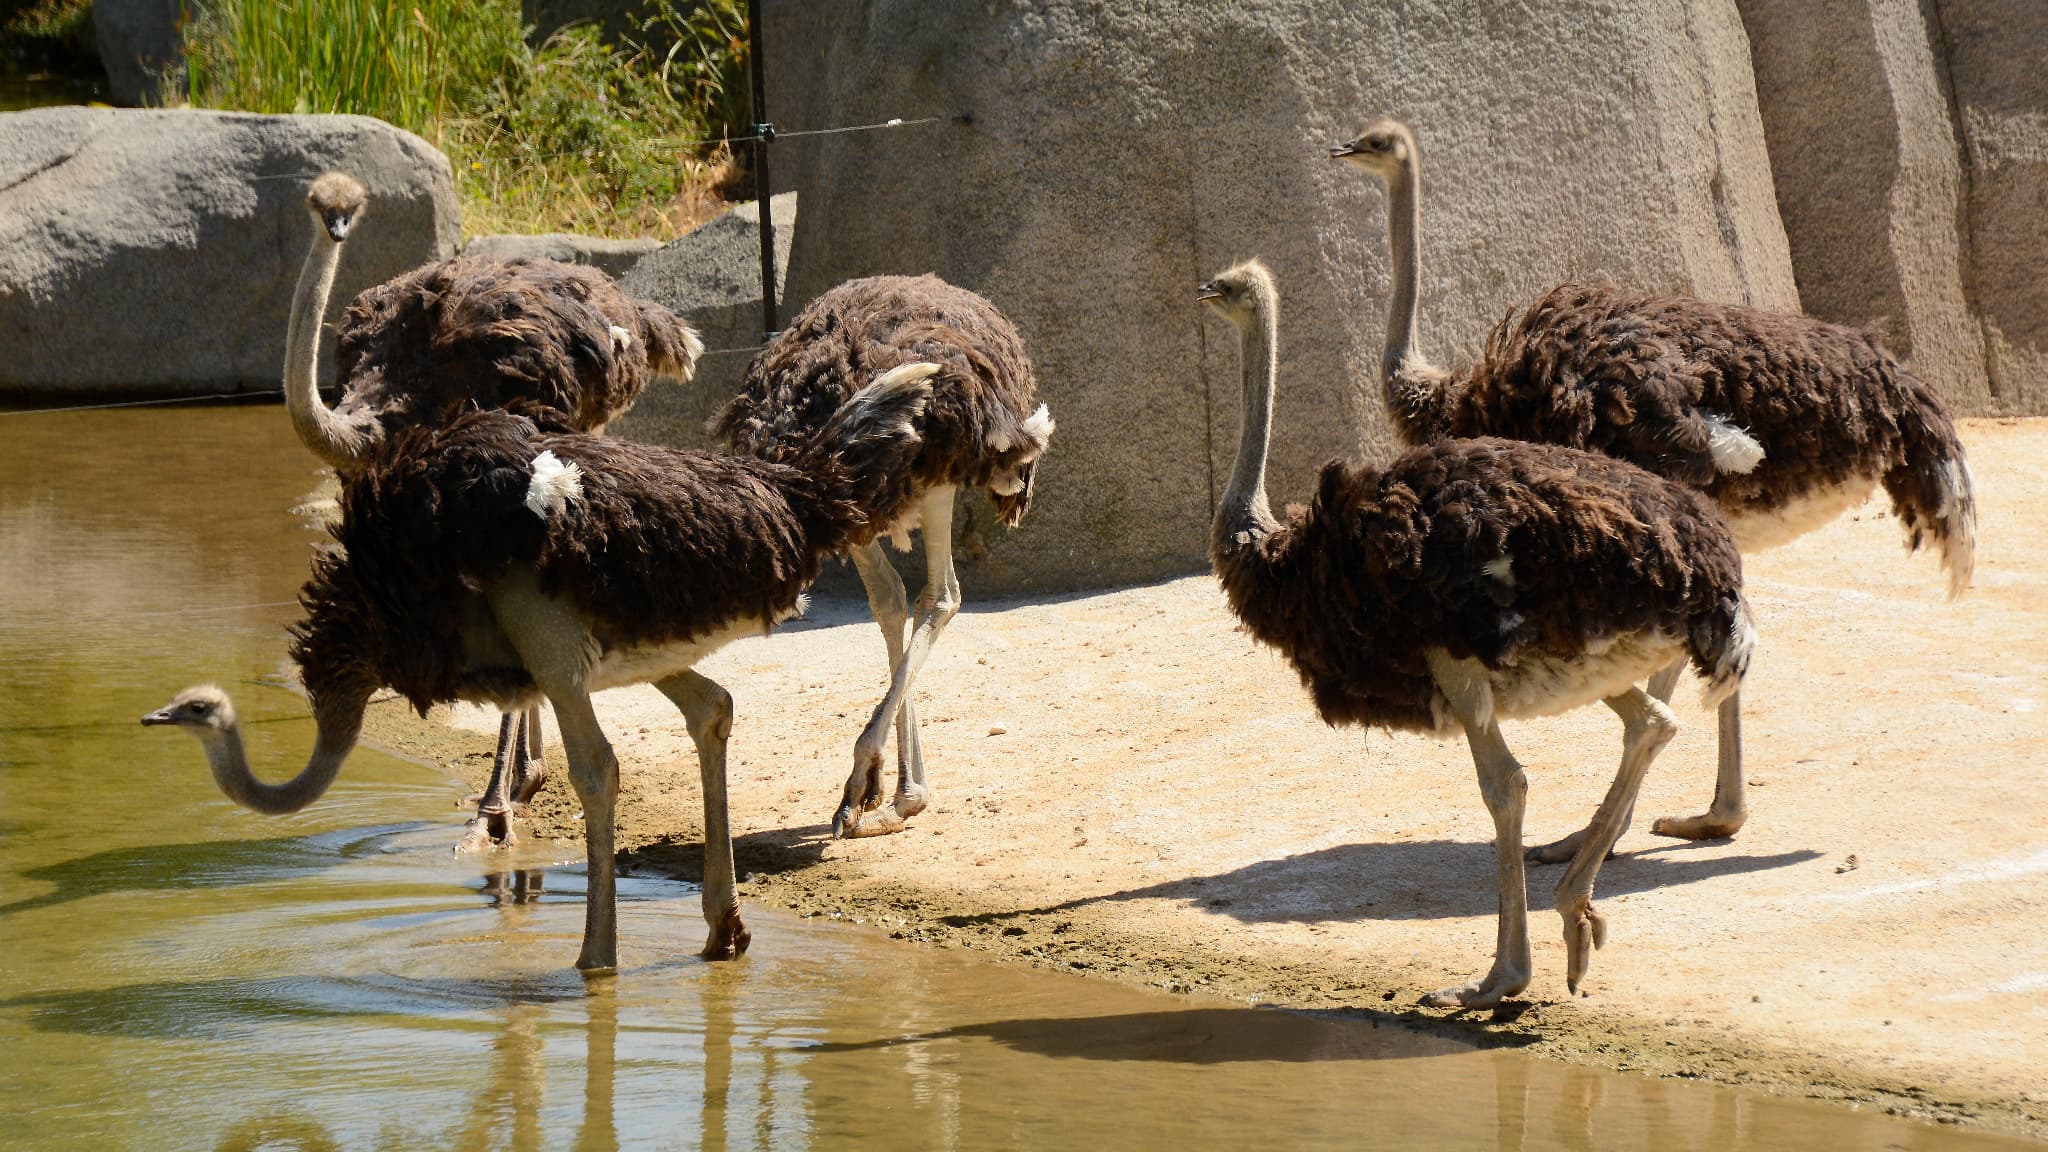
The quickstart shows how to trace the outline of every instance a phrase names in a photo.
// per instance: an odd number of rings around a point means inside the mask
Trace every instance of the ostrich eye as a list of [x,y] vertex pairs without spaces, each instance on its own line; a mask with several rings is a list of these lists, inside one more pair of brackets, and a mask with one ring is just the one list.
[[195,702],[189,705],[189,707],[193,714],[199,716],[204,716],[210,713],[212,709],[212,705],[207,702]]

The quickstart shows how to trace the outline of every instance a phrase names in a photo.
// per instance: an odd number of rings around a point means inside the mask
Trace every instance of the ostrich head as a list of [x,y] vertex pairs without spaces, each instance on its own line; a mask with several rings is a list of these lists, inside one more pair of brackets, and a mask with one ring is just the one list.
[[1198,287],[1197,298],[1240,329],[1247,329],[1254,325],[1262,312],[1269,313],[1277,299],[1277,291],[1271,274],[1259,260],[1252,259],[1231,267]]
[[337,244],[345,241],[356,219],[366,207],[369,199],[366,188],[358,181],[344,172],[331,171],[317,178],[310,187],[307,199],[309,211]]
[[1392,172],[1412,164],[1416,148],[1413,133],[1406,125],[1390,117],[1379,117],[1369,122],[1355,139],[1330,148],[1331,157],[1349,162],[1383,179]]
[[208,684],[188,688],[178,694],[169,705],[140,718],[144,726],[177,725],[201,740],[215,738],[233,728],[237,722],[233,706],[227,695],[216,685]]

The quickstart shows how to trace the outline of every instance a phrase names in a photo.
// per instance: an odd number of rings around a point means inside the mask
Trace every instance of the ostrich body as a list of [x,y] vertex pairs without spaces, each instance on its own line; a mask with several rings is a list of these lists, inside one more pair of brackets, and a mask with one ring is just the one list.
[[519,711],[547,698],[559,717],[572,783],[583,806],[590,882],[580,969],[616,968],[613,829],[619,766],[592,710],[590,694],[608,687],[651,682],[681,709],[699,753],[705,802],[707,959],[737,956],[749,940],[739,915],[725,802],[725,752],[733,715],[730,696],[692,666],[733,638],[763,632],[800,610],[800,595],[826,557],[866,524],[861,508],[918,444],[914,423],[926,400],[932,365],[912,363],[885,374],[843,407],[792,464],[776,464],[547,430],[518,411],[484,410],[461,416],[443,428],[402,429],[366,470],[345,480],[335,547],[322,554],[300,598],[307,615],[293,630],[292,656],[301,670],[318,732],[305,770],[280,785],[261,782],[247,763],[231,703],[216,687],[191,688],[143,723],[180,725],[200,740],[221,790],[242,805],[273,814],[301,809],[325,792],[355,742],[370,693],[388,685],[420,708],[461,698]]
[[[337,363],[346,390],[334,412],[321,404],[316,381],[319,330],[343,242],[367,206],[368,193],[358,181],[338,171],[316,179],[307,198],[316,226],[292,308],[285,394],[295,427],[309,447],[342,476],[358,473],[378,446],[397,428],[445,423],[466,410],[523,402],[553,411],[561,426],[594,434],[628,410],[655,374],[691,378],[703,346],[692,329],[663,306],[630,298],[596,269],[545,260],[458,258],[428,264],[363,292],[349,305],[338,327]],[[545,778],[538,710],[502,717],[491,779],[479,798],[478,816],[457,851],[513,841],[510,813],[537,793]]]
[[[1411,446],[1454,437],[1497,436],[1570,446],[1618,457],[1703,492],[1716,502],[1744,551],[1774,547],[1823,526],[1884,487],[1905,530],[1909,552],[1929,543],[1938,549],[1952,599],[1967,587],[1973,569],[1976,515],[1971,475],[1950,415],[1936,390],[1885,350],[1874,334],[1798,315],[1580,283],[1562,284],[1493,329],[1479,358],[1462,372],[1432,366],[1416,349],[1419,258],[1419,156],[1413,132],[1396,120],[1381,117],[1331,152],[1381,179],[1387,189],[1392,288],[1379,383],[1397,435]],[[1655,821],[1657,834],[1692,839],[1732,836],[1746,822],[1738,693],[1720,703],[1717,792],[1705,815]],[[1539,862],[1570,859],[1584,831],[1530,853]],[[1667,701],[1680,669],[1675,665],[1650,680],[1650,693]]]
[[1588,835],[1556,890],[1569,958],[1568,983],[1575,992],[1606,927],[1591,901],[1598,869],[1622,831],[1645,771],[1677,725],[1666,705],[1633,685],[1657,669],[1690,661],[1715,701],[1739,686],[1754,640],[1740,586],[1740,556],[1720,516],[1697,493],[1615,459],[1557,446],[1487,438],[1445,442],[1407,450],[1382,471],[1327,464],[1311,505],[1276,521],[1263,491],[1275,366],[1277,294],[1264,267],[1251,261],[1202,286],[1200,296],[1239,329],[1244,365],[1244,417],[1237,462],[1215,517],[1211,556],[1232,609],[1253,637],[1281,651],[1302,676],[1324,721],[1434,732],[1465,731],[1495,825],[1500,911],[1495,962],[1486,977],[1426,997],[1439,1006],[1487,1007],[1526,988],[1531,975],[1521,831],[1526,778],[1499,733],[1500,719],[1554,713],[1602,699],[1625,724],[1622,765]]
[[[1047,447],[1055,423],[1036,397],[1035,378],[1017,330],[987,299],[928,275],[871,277],[844,282],[813,300],[750,364],[742,390],[711,424],[738,454],[769,460],[786,459],[837,411],[866,376],[908,361],[927,360],[942,365],[920,425],[922,449],[867,507],[869,525],[846,545],[885,639],[891,671],[889,689],[855,744],[854,764],[833,822],[835,837],[894,833],[930,802],[911,687],[930,650],[962,602],[952,559],[951,527],[956,493],[963,487],[986,490],[1002,523],[1013,528],[1029,508],[1036,463]],[[911,529],[922,531],[928,579],[912,617],[901,580],[881,549],[882,536],[907,550]],[[892,719],[896,727],[899,777],[896,796],[881,811],[883,753]]]

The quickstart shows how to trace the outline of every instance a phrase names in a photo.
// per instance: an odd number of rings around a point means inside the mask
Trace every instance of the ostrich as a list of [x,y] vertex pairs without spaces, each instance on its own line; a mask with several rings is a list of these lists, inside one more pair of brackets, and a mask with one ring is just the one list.
[[1500,719],[1559,712],[1601,699],[1623,720],[1621,768],[1556,893],[1568,954],[1568,984],[1575,992],[1607,928],[1591,901],[1597,871],[1624,827],[1644,772],[1677,725],[1666,705],[1633,684],[1653,671],[1688,659],[1704,679],[1710,702],[1737,689],[1755,640],[1740,587],[1740,556],[1723,520],[1699,494],[1625,462],[1560,446],[1496,439],[1449,440],[1408,450],[1381,471],[1326,464],[1312,505],[1275,521],[1263,490],[1276,362],[1277,294],[1266,268],[1254,260],[1225,271],[1197,294],[1239,330],[1244,378],[1244,415],[1237,461],[1214,518],[1211,557],[1232,609],[1253,637],[1281,651],[1300,673],[1324,721],[1436,732],[1464,728],[1496,831],[1499,915],[1496,958],[1486,977],[1424,998],[1435,1006],[1487,1007],[1526,988],[1531,975],[1521,831],[1526,778],[1499,733]]
[[[703,345],[687,324],[660,305],[629,298],[596,269],[545,260],[458,258],[431,263],[364,291],[349,305],[338,328],[337,361],[346,389],[336,412],[322,406],[316,381],[318,334],[342,245],[368,206],[368,190],[344,172],[320,176],[309,189],[308,206],[317,223],[292,306],[285,390],[294,425],[309,448],[344,477],[362,469],[379,439],[392,428],[445,422],[469,407],[498,407],[523,399],[552,408],[566,427],[596,434],[630,407],[654,374],[691,378]],[[538,792],[545,778],[538,711],[502,717],[492,773],[460,852],[512,841],[510,813]]]
[[[1875,334],[1792,314],[1573,283],[1562,284],[1493,329],[1480,358],[1461,373],[1438,370],[1417,351],[1419,157],[1414,134],[1400,121],[1379,117],[1353,140],[1329,150],[1386,184],[1393,283],[1379,381],[1397,434],[1411,446],[1451,437],[1496,436],[1566,445],[1619,457],[1702,491],[1717,503],[1745,552],[1781,545],[1862,505],[1881,483],[1906,531],[1907,549],[1938,546],[1952,599],[1967,587],[1973,569],[1976,513],[1971,476],[1950,416],[1936,390],[1883,349]],[[1742,771],[1739,693],[1719,705],[1719,753],[1714,801],[1704,815],[1656,820],[1653,833],[1687,839],[1732,837],[1747,820]],[[1590,828],[1530,852],[1538,863],[1569,860]],[[1650,693],[1667,702],[1681,667],[1675,664],[1650,679]]]
[[[1001,523],[1014,528],[1030,506],[1035,468],[1056,426],[1045,405],[1036,403],[1036,382],[1017,330],[988,300],[931,275],[871,277],[844,282],[816,298],[750,364],[741,391],[712,422],[712,430],[740,454],[768,460],[788,459],[845,402],[866,375],[915,359],[943,365],[921,426],[924,449],[867,510],[870,524],[847,545],[884,638],[891,669],[889,689],[856,742],[853,769],[833,820],[834,837],[881,835],[898,831],[930,802],[910,688],[937,638],[962,603],[952,560],[951,526],[956,494],[962,486],[986,489]],[[928,577],[906,642],[906,590],[879,543],[885,535],[907,551],[911,529],[922,531]],[[881,802],[884,748],[892,718],[897,730],[898,790],[889,806],[863,821]]]
[[199,740],[221,790],[237,803],[269,814],[296,811],[325,793],[358,735],[371,692],[388,685],[420,708],[456,699],[486,702],[511,712],[547,697],[559,717],[573,785],[584,809],[590,880],[580,970],[616,968],[613,830],[619,766],[591,708],[591,694],[606,687],[651,682],[680,708],[698,750],[705,802],[707,959],[731,958],[749,943],[737,902],[725,796],[725,754],[733,715],[730,695],[692,666],[733,638],[763,632],[794,613],[823,559],[866,525],[862,510],[919,448],[916,428],[936,365],[913,362],[895,367],[855,395],[788,465],[550,431],[520,411],[479,410],[441,427],[399,428],[375,461],[345,481],[335,537],[300,596],[307,615],[293,630],[292,656],[301,670],[318,732],[306,768],[283,784],[260,781],[248,765],[231,700],[213,685],[189,688],[142,723],[180,726]]

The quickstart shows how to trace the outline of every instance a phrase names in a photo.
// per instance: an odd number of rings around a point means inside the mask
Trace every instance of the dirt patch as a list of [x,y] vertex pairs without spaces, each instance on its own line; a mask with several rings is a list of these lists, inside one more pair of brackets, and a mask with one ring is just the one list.
[[[956,619],[928,664],[919,694],[935,802],[903,835],[840,843],[827,836],[856,733],[886,684],[881,640],[859,604],[825,603],[799,628],[730,647],[703,665],[738,701],[729,769],[744,900],[880,926],[903,940],[1147,985],[1306,1008],[1339,1009],[1574,1062],[1719,1082],[2048,1137],[2048,920],[2048,598],[2048,421],[1984,421],[1964,425],[1983,505],[1976,588],[1954,605],[1930,556],[1902,557],[1899,528],[1876,502],[1807,540],[1749,561],[1749,588],[1765,643],[1744,693],[1752,820],[1736,840],[1686,845],[1649,835],[1651,817],[1701,811],[1713,789],[1714,723],[1681,686],[1682,731],[1651,771],[1635,824],[1597,886],[1612,932],[1579,999],[1569,998],[1550,890],[1562,869],[1531,868],[1536,975],[1528,1000],[1498,1015],[1455,1015],[1413,1006],[1423,992],[1482,972],[1494,942],[1491,830],[1463,743],[1321,726],[1291,671],[1236,630],[1209,577],[1062,599],[974,605]],[[672,708],[650,689],[606,693],[598,707],[623,763],[623,866],[694,879],[701,822],[694,752]],[[1507,730],[1531,777],[1528,835],[1533,843],[1571,831],[1591,813],[1618,761],[1618,724],[1598,707]],[[391,704],[373,709],[372,739],[483,780],[495,718],[461,708],[424,725]],[[532,812],[528,834],[580,844],[577,806],[559,779]]]

